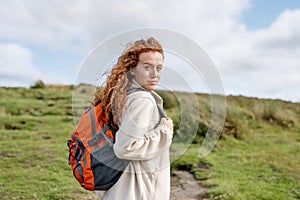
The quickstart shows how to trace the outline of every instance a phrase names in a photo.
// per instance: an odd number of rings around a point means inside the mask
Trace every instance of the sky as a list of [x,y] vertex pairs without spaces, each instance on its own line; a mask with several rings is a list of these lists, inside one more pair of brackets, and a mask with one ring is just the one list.
[[[162,1],[156,0],[151,1],[131,0],[127,1],[91,0],[87,1],[73,0],[53,0],[49,1],[21,0],[2,0],[0,10],[0,86],[17,87],[29,87],[40,79],[49,84],[74,84],[84,61],[92,50],[100,43],[122,32],[147,27],[153,27],[175,31],[186,36],[202,47],[214,64],[222,80],[225,95],[242,95],[252,97],[278,99],[296,102],[300,102],[300,0],[198,0],[179,1],[169,0]],[[186,78],[193,78],[186,74]]]

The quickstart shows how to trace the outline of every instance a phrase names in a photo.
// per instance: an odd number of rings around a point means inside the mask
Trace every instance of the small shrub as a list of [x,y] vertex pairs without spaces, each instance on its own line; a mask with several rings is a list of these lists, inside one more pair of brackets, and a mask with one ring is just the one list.
[[225,135],[229,136],[233,136],[234,138],[241,139],[242,137],[240,133],[239,132],[241,126],[239,121],[233,117],[231,116],[227,116],[225,120],[225,122],[221,137],[222,138],[224,138]]
[[37,80],[33,86],[30,87],[34,89],[40,88],[41,89],[45,88],[45,85],[43,81],[42,80],[38,80],[38,82]]
[[209,128],[209,125],[205,122],[204,121],[200,121],[199,124],[197,131],[197,134],[193,141],[194,144],[198,144],[202,143],[203,139],[207,133]]
[[271,124],[275,124],[284,128],[291,128],[295,125],[295,121],[293,117],[293,113],[291,113],[288,109],[278,102],[269,100],[256,105],[255,104],[254,110],[255,114],[260,118],[265,121]]

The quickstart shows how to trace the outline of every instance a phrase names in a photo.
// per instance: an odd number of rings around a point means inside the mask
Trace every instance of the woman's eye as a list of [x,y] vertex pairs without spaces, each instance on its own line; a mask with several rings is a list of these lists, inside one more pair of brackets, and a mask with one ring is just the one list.
[[147,65],[143,67],[146,69],[150,69],[150,66]]
[[162,67],[157,67],[156,69],[157,71],[161,71],[162,69]]

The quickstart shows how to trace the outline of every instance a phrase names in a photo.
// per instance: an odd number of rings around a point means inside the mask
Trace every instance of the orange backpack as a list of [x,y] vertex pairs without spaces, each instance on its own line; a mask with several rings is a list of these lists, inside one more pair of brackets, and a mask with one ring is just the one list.
[[[116,157],[113,149],[113,145],[115,141],[116,133],[118,129],[113,128],[111,125],[112,116],[110,114],[108,119],[104,113],[104,106],[100,104],[91,108],[82,115],[76,129],[71,136],[71,140],[68,140],[69,154],[69,163],[73,170],[73,174],[82,187],[88,190],[108,190],[117,182],[125,169],[130,162],[129,160],[123,160]],[[132,88],[127,90],[127,95],[137,91],[146,91],[140,88]],[[157,107],[161,117],[167,117],[162,108],[157,103]]]
[[111,126],[111,115],[108,119],[103,113],[104,107],[100,104],[87,110],[81,117],[77,127],[71,136],[71,140],[68,140],[69,154],[69,163],[73,169],[73,174],[82,187],[88,190],[107,190],[113,186],[118,180],[129,163],[130,161],[117,158],[112,147],[115,141],[115,133],[118,131]]

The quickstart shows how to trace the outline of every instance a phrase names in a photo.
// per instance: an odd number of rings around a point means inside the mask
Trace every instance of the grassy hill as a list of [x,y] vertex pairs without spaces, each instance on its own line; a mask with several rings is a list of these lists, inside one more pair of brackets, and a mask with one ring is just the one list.
[[[227,96],[227,114],[223,131],[220,139],[211,153],[203,159],[199,157],[199,149],[210,123],[211,112],[209,95],[197,94],[197,100],[200,107],[201,119],[190,146],[181,157],[172,161],[172,170],[188,170],[198,179],[203,186],[207,187],[209,192],[208,196],[213,199],[300,199],[300,104],[276,100],[259,99],[240,96]],[[43,88],[0,88],[0,199],[84,199],[90,193],[83,190],[72,176],[72,172],[67,163],[68,153],[66,142],[74,128],[72,105],[72,87],[58,87],[52,86]],[[168,115],[174,120],[176,136],[184,139],[191,134],[189,123],[181,124],[180,104],[177,99],[180,95],[181,101],[193,108],[195,102],[191,102],[190,94],[180,93],[175,94],[162,91],[158,91],[163,98]],[[86,88],[81,88],[80,93],[83,99],[87,100]],[[200,117],[190,114],[191,120]],[[179,129],[184,126],[184,131]]]

